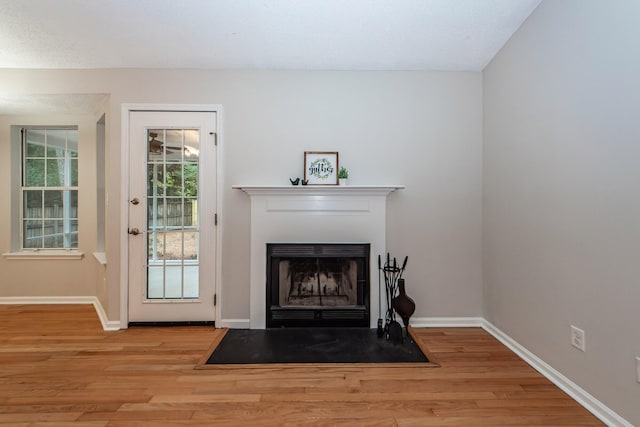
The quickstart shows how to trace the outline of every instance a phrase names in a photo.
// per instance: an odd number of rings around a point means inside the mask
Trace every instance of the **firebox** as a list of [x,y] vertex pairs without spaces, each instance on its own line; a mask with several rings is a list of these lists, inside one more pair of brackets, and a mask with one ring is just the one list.
[[311,243],[307,244],[277,244],[267,243],[266,328],[323,326],[342,327],[369,327],[370,316],[369,275],[370,244]]

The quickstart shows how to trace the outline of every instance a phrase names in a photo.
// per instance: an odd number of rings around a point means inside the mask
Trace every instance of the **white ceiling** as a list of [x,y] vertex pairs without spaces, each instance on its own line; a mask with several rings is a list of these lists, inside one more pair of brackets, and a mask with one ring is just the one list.
[[124,67],[234,69],[372,70],[456,70],[481,71],[542,0],[0,0],[0,68],[117,68]]

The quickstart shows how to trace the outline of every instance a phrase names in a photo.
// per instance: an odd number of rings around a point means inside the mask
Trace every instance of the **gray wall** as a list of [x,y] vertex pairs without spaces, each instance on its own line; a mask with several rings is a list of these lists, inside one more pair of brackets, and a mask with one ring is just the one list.
[[[640,385],[635,381],[635,356],[640,355],[640,164],[640,1],[550,0],[543,2],[484,71],[484,168],[483,251],[484,315],[488,320],[632,423],[640,425]],[[570,346],[570,324],[586,331],[586,353]]]
[[0,297],[46,296],[50,297],[87,296],[96,296],[100,289],[96,284],[101,282],[96,275],[96,261],[91,254],[96,249],[96,209],[95,138],[97,117],[91,112],[86,115],[59,115],[51,114],[38,116],[30,115],[0,116],[0,193],[2,197],[0,204],[0,254],[11,252],[12,237],[19,248],[19,226],[13,228],[12,215],[19,216],[20,154],[20,145],[18,129],[14,129],[14,137],[16,144],[12,147],[10,126],[52,125],[78,125],[78,155],[81,160],[78,171],[80,197],[78,201],[79,221],[78,250],[86,254],[82,260],[8,260],[0,255]]
[[[108,141],[107,290],[98,292],[111,321],[119,317],[120,258],[118,237],[125,224],[120,224],[121,179],[126,176],[126,166],[120,163],[121,143],[120,115],[122,103],[221,104],[224,108],[223,200],[222,285],[223,319],[249,319],[249,200],[247,195],[230,187],[234,184],[288,184],[288,177],[302,175],[303,151],[308,150],[340,151],[340,163],[350,168],[350,184],[405,184],[407,188],[391,195],[388,205],[388,249],[398,257],[408,255],[407,291],[417,302],[416,317],[449,316],[480,316],[482,311],[481,293],[482,77],[481,73],[426,72],[203,71],[198,70],[0,70],[0,90],[10,94],[31,93],[104,93],[110,95],[110,107],[107,111]],[[8,278],[6,286],[0,287],[0,296],[29,291],[29,286],[14,290]],[[0,220],[0,234],[9,233],[10,225],[3,216]],[[8,167],[8,159],[1,157],[0,170]],[[0,278],[5,271],[6,262],[0,262]],[[24,262],[20,268],[33,268]]]

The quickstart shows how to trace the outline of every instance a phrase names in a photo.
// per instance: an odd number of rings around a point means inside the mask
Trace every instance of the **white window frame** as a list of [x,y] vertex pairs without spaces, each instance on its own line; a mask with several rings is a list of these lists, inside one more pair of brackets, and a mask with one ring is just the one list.
[[96,221],[96,247],[93,255],[100,264],[107,265],[106,254],[106,160],[106,114],[102,114],[100,118],[96,123],[96,206],[97,210]]
[[[12,162],[11,185],[12,189],[11,202],[12,229],[11,244],[12,252],[3,254],[4,258],[9,260],[22,259],[79,259],[83,258],[83,253],[79,251],[77,246],[65,248],[48,248],[44,247],[34,248],[25,248],[23,234],[25,217],[23,197],[25,191],[34,190],[73,190],[78,191],[78,185],[70,185],[70,178],[66,178],[65,186],[52,187],[42,186],[26,186],[24,180],[26,163],[25,140],[22,130],[73,130],[77,132],[79,140],[79,125],[47,125],[43,126],[29,125],[27,126],[11,126],[11,135],[12,145],[11,156]],[[79,220],[78,215],[72,219],[67,211],[62,219],[65,228],[69,226],[71,220]],[[65,169],[70,167],[70,161],[65,159]],[[46,164],[47,153],[42,157]],[[43,211],[41,220],[45,220]],[[79,235],[79,230],[73,232]],[[68,148],[65,142],[65,151]]]

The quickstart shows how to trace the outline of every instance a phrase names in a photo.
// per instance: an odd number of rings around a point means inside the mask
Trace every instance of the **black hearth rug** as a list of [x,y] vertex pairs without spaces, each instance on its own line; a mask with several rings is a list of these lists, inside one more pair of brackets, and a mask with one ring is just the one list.
[[228,330],[207,361],[207,365],[227,364],[316,363],[425,363],[430,362],[411,336],[404,336],[404,343],[394,343],[384,338],[378,338],[376,329],[362,328],[280,328],[263,330],[235,329]]

